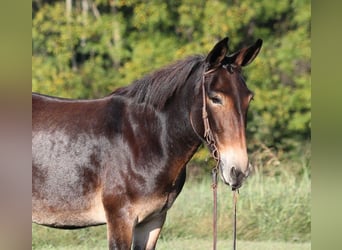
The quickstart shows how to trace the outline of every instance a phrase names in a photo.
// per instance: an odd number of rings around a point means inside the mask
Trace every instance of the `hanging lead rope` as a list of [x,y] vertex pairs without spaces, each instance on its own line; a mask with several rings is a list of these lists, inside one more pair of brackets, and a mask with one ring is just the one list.
[[218,169],[214,168],[212,170],[212,180],[213,198],[213,250],[216,250],[217,236],[217,170]]
[[233,198],[234,210],[233,215],[234,213],[233,218],[233,250],[236,250],[236,235],[237,231],[236,233],[237,225],[237,202],[239,191],[240,190],[234,190],[233,193]]

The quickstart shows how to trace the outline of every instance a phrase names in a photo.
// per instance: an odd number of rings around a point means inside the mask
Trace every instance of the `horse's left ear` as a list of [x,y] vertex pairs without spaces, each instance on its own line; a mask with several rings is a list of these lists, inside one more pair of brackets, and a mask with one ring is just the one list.
[[228,56],[230,62],[240,66],[245,66],[249,64],[255,59],[259,52],[262,46],[262,40],[260,39],[258,39],[254,44],[248,47],[242,49],[237,52],[233,53],[233,54]]
[[214,47],[209,53],[206,59],[206,61],[209,65],[210,68],[213,68],[219,65],[225,57],[228,51],[228,43],[229,39],[230,38],[226,37],[223,39],[214,46]]

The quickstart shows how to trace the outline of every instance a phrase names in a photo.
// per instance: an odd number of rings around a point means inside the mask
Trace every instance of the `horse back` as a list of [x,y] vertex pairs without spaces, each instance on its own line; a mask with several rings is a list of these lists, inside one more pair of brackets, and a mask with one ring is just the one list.
[[106,98],[88,101],[63,99],[36,94],[32,94],[32,201],[33,221],[42,224],[58,227],[80,227],[105,223],[105,216],[101,199],[101,195],[104,177],[104,172],[110,149],[113,149],[113,138],[122,128],[122,121],[127,103],[123,98]]

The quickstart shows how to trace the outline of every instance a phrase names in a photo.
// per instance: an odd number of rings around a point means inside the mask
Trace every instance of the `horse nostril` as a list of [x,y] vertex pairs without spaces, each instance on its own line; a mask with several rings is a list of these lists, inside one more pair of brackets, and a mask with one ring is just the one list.
[[245,175],[240,169],[235,167],[236,166],[232,166],[230,170],[230,176],[231,180],[230,184],[232,188],[232,190],[235,190],[241,187],[243,181],[245,177]]
[[234,166],[232,166],[230,172],[231,177],[237,177],[237,172]]
[[230,175],[233,180],[240,181],[245,177],[246,177],[246,175],[235,167],[236,166],[232,166],[230,171]]

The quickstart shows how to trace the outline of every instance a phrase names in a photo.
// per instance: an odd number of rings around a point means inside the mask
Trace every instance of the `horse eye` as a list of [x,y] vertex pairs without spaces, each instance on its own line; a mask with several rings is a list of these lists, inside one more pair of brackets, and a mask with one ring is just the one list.
[[214,97],[210,97],[210,100],[215,104],[222,104],[222,103],[221,99],[217,96],[212,96]]

